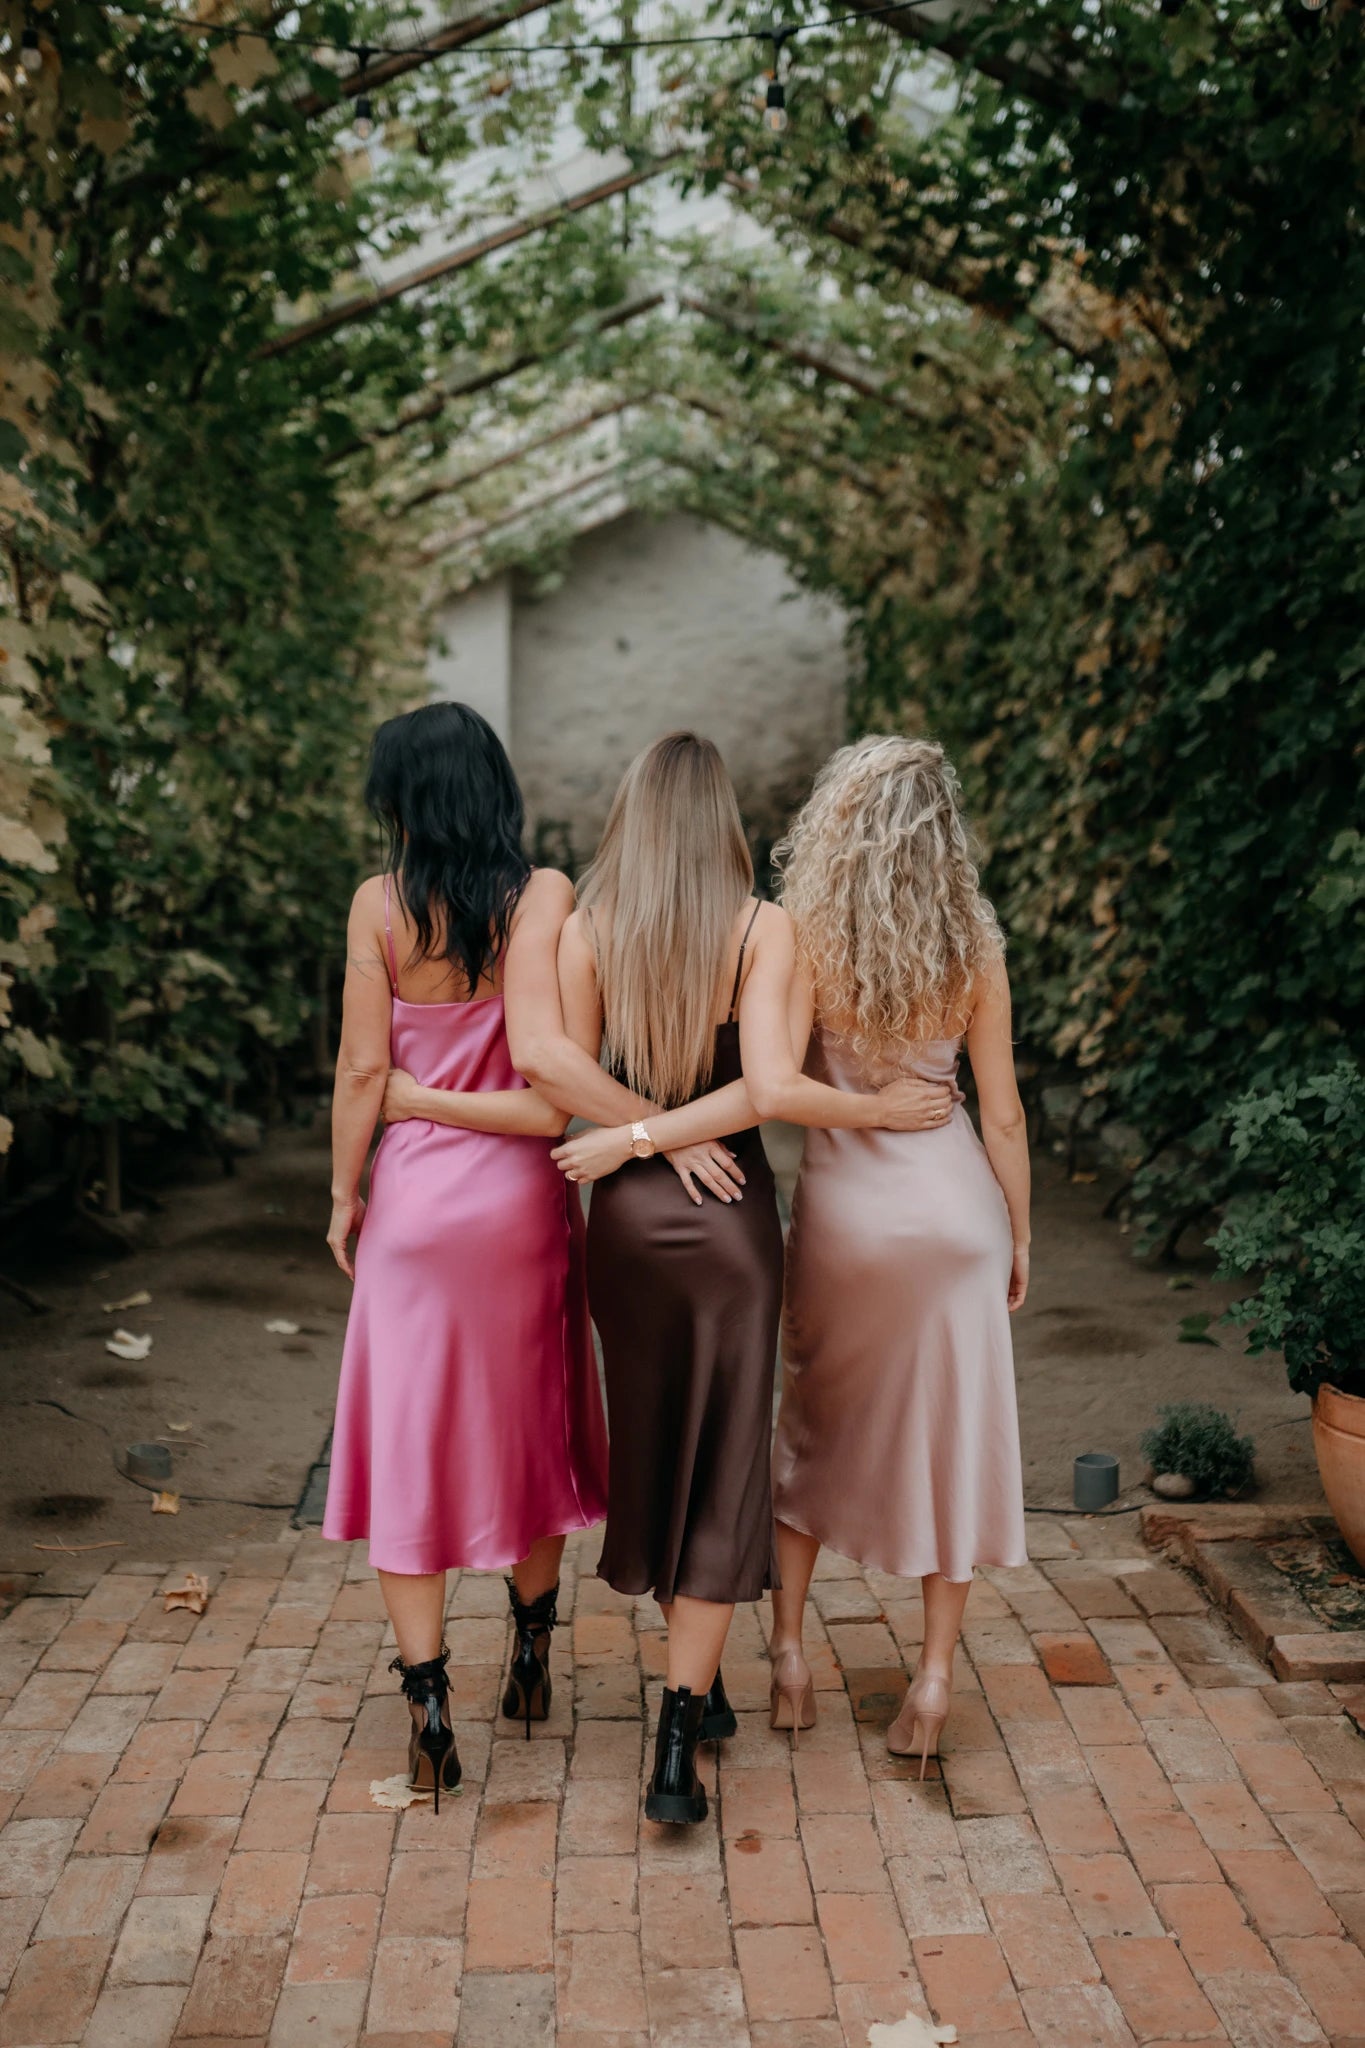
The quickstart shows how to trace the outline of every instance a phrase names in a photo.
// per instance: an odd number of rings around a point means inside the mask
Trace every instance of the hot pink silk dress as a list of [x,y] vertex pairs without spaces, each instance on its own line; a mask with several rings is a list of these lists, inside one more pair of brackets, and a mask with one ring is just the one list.
[[904,1073],[952,1084],[957,1102],[946,1126],[914,1132],[809,1129],[794,1201],[786,1258],[782,1395],[773,1456],[774,1514],[845,1556],[898,1575],[969,1580],[975,1566],[1026,1563],[1020,1450],[1007,1293],[1013,1257],[1005,1199],[956,1086],[960,1038],[909,1048],[900,1060],[872,1070],[838,1037],[816,1029],[806,1071],[836,1088],[866,1092]]
[[[606,1435],[586,1300],[583,1217],[578,1191],[554,1166],[549,1137],[483,1133],[412,1119],[386,1128],[372,1168],[368,1210],[359,1236],[333,1437],[324,1536],[340,1540],[368,1538],[370,1563],[380,1570],[416,1575],[457,1567],[502,1569],[525,1557],[535,1540],[599,1523],[606,1508]],[[399,999],[392,933],[388,954],[394,987],[391,1058],[426,1086],[467,1092],[525,1087],[511,1063],[500,996],[455,1003],[411,1004]]]

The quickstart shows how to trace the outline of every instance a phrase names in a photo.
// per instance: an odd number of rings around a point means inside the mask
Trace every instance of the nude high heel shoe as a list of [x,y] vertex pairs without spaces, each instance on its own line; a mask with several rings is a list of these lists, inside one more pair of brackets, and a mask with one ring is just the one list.
[[815,1695],[810,1670],[800,1649],[787,1649],[773,1659],[770,1692],[770,1729],[791,1731],[793,1750],[799,1747],[799,1730],[814,1727],[816,1719]]
[[901,1711],[888,1730],[887,1745],[893,1755],[913,1757],[917,1752],[920,1759],[919,1779],[924,1780],[928,1757],[937,1757],[940,1732],[947,1718],[951,1703],[951,1683],[949,1679],[926,1673],[917,1675],[908,1689]]

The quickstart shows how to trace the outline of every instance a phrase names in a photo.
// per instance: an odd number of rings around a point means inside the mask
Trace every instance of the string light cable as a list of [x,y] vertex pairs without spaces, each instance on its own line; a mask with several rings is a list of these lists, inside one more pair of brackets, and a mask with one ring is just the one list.
[[345,42],[236,21],[203,21],[173,13],[129,17],[153,27],[169,27],[219,40],[254,39],[282,47],[294,47],[365,59],[412,58],[433,60],[460,56],[605,53],[609,54],[786,39],[799,34],[919,11],[935,0],[886,0],[886,4],[864,7],[800,23],[765,23],[754,28],[641,38],[586,38],[570,42],[514,43],[473,42],[447,48],[424,42],[397,44]]

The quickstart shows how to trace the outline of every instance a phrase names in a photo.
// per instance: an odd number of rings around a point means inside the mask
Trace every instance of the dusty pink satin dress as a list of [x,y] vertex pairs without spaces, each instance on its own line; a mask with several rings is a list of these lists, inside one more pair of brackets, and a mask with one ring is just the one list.
[[782,1393],[773,1462],[775,1515],[842,1554],[897,1575],[969,1579],[974,1566],[1026,1563],[1020,1455],[1007,1296],[1012,1239],[1004,1198],[956,1087],[960,1038],[918,1046],[897,1065],[869,1072],[840,1039],[816,1030],[806,1072],[838,1088],[859,1092],[882,1085],[900,1072],[953,1083],[958,1102],[946,1126],[919,1132],[808,1129],[787,1244]]
[[[323,1534],[340,1541],[368,1537],[371,1565],[410,1575],[457,1567],[504,1569],[525,1556],[536,1539],[601,1522],[606,1508],[606,1435],[586,1301],[583,1217],[578,1190],[558,1172],[548,1137],[479,1133],[413,1119],[387,1127],[374,1161],[342,1363]],[[526,1085],[510,1063],[501,996],[459,1003],[409,1004],[394,995],[391,1060],[427,1086],[461,1091],[508,1090]]]

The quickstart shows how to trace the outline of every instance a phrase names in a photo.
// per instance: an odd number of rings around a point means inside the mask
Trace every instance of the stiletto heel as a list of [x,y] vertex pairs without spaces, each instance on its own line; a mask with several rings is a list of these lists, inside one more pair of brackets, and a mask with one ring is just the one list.
[[800,1649],[787,1649],[774,1658],[770,1691],[770,1729],[790,1732],[793,1751],[799,1749],[799,1731],[815,1726],[816,1706],[812,1677]]
[[526,1740],[530,1740],[532,1719],[548,1720],[553,1693],[549,1662],[550,1635],[557,1623],[558,1583],[528,1603],[521,1600],[512,1576],[505,1579],[517,1638],[502,1707],[505,1719],[524,1718]]
[[889,1751],[895,1755],[912,1757],[918,1753],[920,1762],[919,1779],[924,1780],[928,1758],[938,1756],[938,1740],[951,1706],[951,1682],[938,1674],[917,1674],[908,1690],[899,1714],[888,1730],[887,1741]]
[[454,1790],[461,1782],[462,1770],[447,1710],[449,1687],[446,1671],[450,1652],[444,1648],[438,1657],[409,1667],[397,1655],[388,1668],[400,1675],[400,1689],[411,1705],[417,1709],[409,1742],[409,1782],[414,1788],[423,1789],[423,1764],[429,1765],[434,1813],[439,1814],[440,1789]]

